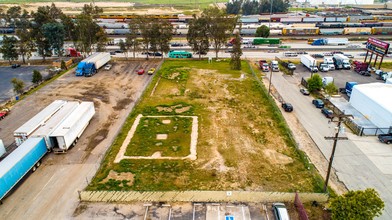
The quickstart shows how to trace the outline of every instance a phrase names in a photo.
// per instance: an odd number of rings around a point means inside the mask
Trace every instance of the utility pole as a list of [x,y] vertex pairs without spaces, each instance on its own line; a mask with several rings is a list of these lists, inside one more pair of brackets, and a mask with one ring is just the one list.
[[[327,172],[327,174],[324,187],[324,192],[326,193],[327,191],[328,183],[333,162],[333,161],[338,139],[339,140],[348,140],[348,138],[346,137],[339,137],[339,133],[341,129],[341,124],[346,118],[350,117],[355,118],[351,115],[345,115],[344,112],[341,114],[333,117],[330,122],[336,122],[338,123],[336,128],[337,128],[336,132],[334,137],[325,137],[326,140],[334,140],[332,151],[331,155]],[[336,121],[332,120],[336,117],[338,118],[338,121]]]
[[268,95],[270,95],[270,91],[272,80],[272,63],[270,63],[270,71],[269,84],[268,91]]

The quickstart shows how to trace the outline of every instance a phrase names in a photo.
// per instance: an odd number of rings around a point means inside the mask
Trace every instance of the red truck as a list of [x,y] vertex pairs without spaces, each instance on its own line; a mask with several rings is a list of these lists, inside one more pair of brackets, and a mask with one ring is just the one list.
[[10,109],[4,109],[0,111],[0,120],[1,120],[7,116],[5,115],[8,115],[10,111],[8,110]]
[[267,61],[265,60],[259,60],[259,65],[260,69],[264,72],[268,72],[270,71],[270,67]]
[[65,51],[65,55],[69,57],[81,57],[81,53],[79,52],[74,48],[67,48]]

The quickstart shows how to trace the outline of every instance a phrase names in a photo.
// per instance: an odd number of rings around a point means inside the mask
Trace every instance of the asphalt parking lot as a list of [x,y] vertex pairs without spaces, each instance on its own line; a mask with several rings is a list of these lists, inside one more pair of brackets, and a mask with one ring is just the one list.
[[[316,72],[322,77],[333,77],[335,85],[339,88],[344,88],[347,81],[348,82],[358,82],[358,84],[370,83],[375,82],[385,82],[382,80],[378,80],[376,74],[371,74],[371,76],[363,76],[357,73],[352,69],[350,70],[336,70],[325,72]],[[296,69],[294,72],[294,74],[299,80],[300,81],[302,77],[307,78],[311,76],[311,72],[304,66],[302,64],[298,64]]]
[[22,64],[22,66],[14,69],[9,66],[5,67],[0,67],[0,103],[2,103],[8,100],[13,96],[14,96],[13,87],[10,81],[11,81],[12,78],[16,78],[20,79],[24,81],[27,87],[31,85],[32,85],[32,74],[33,70],[37,70],[40,71],[44,78],[47,74],[46,70],[45,72],[44,70],[48,67],[46,66],[23,66]]

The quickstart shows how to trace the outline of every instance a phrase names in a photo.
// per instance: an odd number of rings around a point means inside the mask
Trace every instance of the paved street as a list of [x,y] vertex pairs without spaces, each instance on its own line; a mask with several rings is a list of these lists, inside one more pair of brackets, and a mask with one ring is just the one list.
[[[339,141],[338,143],[333,166],[336,169],[338,178],[351,190],[356,190],[370,188],[375,188],[380,194],[386,205],[384,213],[379,219],[392,219],[392,188],[391,184],[392,177],[386,168],[391,167],[384,161],[390,159],[392,154],[390,146],[381,144],[373,140],[377,137],[359,137],[348,134],[349,140],[345,141]],[[327,119],[311,103],[312,98],[302,95],[299,91],[299,86],[300,82],[297,76],[287,76],[280,73],[273,73],[272,83],[284,100],[293,104],[294,108],[293,114],[295,114],[317,145],[326,158],[330,158],[332,147],[332,141],[328,141],[323,138],[326,136],[333,136],[335,132],[334,130],[335,124],[331,123],[329,124]],[[375,162],[382,158],[383,162]]]

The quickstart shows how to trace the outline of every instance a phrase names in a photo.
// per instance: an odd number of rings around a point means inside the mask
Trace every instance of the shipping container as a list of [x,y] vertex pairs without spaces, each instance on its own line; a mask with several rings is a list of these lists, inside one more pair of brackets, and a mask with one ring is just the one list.
[[370,35],[371,33],[371,28],[344,28],[344,34],[348,35],[353,34]]
[[88,125],[95,113],[94,104],[93,102],[82,102],[50,135],[50,138],[56,147],[54,148],[54,152],[66,152],[70,148],[72,144],[76,143]]
[[240,17],[239,20],[240,23],[257,23],[259,22],[259,18],[257,17]]
[[383,83],[370,83],[364,84],[357,85],[353,87],[349,103],[376,126],[379,128],[386,128],[383,132],[388,132],[392,124],[392,100],[386,97],[392,97],[392,85]]
[[108,29],[121,29],[128,28],[128,24],[124,23],[109,23],[105,22],[107,23],[97,23],[97,25],[103,28]]
[[258,29],[241,29],[241,30],[240,34],[243,35],[249,35],[254,36],[256,34],[256,30]]
[[54,147],[54,143],[51,142],[50,137],[49,137],[54,130],[79,106],[79,102],[68,102],[59,110],[39,128],[30,135],[30,137],[41,137],[45,139],[46,145],[48,148],[48,150],[50,150]]
[[270,30],[270,35],[282,35],[282,30]]
[[18,146],[24,142],[31,134],[41,126],[60,109],[64,106],[67,102],[63,100],[56,100],[42,110],[36,115],[21,126],[17,129],[14,132],[15,141]]
[[12,189],[30,170],[34,170],[40,165],[40,161],[47,152],[47,148],[43,139],[44,138],[29,138],[11,153],[3,160],[0,163],[0,200],[2,200]]

